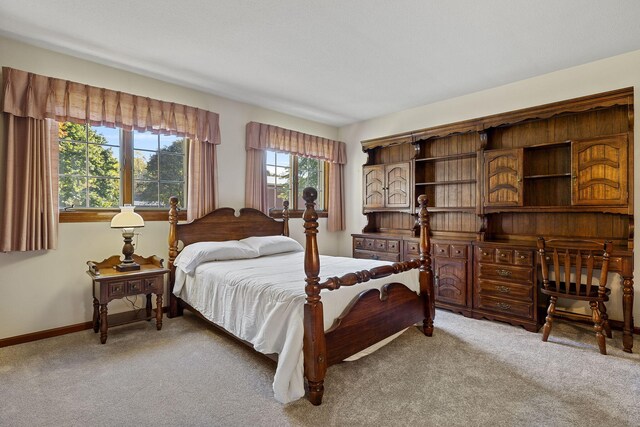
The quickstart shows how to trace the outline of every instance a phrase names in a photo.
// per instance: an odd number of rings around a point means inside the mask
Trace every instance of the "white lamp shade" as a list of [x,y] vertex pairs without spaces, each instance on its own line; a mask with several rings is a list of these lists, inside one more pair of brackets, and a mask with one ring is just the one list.
[[117,214],[112,218],[111,223],[111,228],[125,228],[144,227],[144,222],[143,217],[134,212],[134,206],[126,205],[121,207],[120,206],[121,212]]

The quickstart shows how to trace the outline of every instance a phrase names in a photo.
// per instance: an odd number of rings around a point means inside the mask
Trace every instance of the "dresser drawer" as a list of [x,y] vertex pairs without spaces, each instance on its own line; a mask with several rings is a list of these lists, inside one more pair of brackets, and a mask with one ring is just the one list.
[[532,293],[533,287],[529,285],[522,285],[514,283],[485,280],[477,280],[477,293],[481,295],[499,297],[507,297],[526,302],[533,302]]
[[353,245],[354,249],[364,249],[364,238],[354,238],[353,241]]
[[376,251],[385,252],[387,251],[387,241],[382,239],[375,239],[374,242],[374,248]]
[[404,252],[406,255],[418,257],[419,255],[419,242],[409,241],[404,241]]
[[387,251],[391,253],[399,253],[400,251],[400,241],[396,240],[387,240]]
[[449,257],[449,244],[434,243],[433,248],[433,255],[436,256]]
[[478,298],[478,309],[490,311],[527,318],[532,318],[533,312],[533,304],[508,299],[496,298],[480,295]]
[[513,260],[513,250],[509,249],[500,248],[496,248],[495,251],[495,262],[499,263],[512,264]]
[[354,250],[354,258],[364,259],[381,260],[395,262],[400,262],[400,254],[387,253],[381,252],[377,252],[358,250]]
[[455,258],[465,258],[466,260],[467,254],[467,247],[464,245],[455,244],[451,244],[449,249],[450,257]]
[[375,239],[371,239],[365,238],[363,240],[363,244],[362,249],[369,250],[375,250]]
[[500,281],[516,281],[532,283],[532,268],[526,267],[506,265],[489,264],[485,263],[478,263],[478,277],[483,278],[494,279]]
[[477,251],[477,256],[479,261],[488,262],[493,262],[494,260],[494,249],[492,248],[482,247],[478,247],[476,253]]
[[533,265],[533,252],[529,250],[514,250],[514,256],[513,263],[516,265],[525,265],[529,266]]

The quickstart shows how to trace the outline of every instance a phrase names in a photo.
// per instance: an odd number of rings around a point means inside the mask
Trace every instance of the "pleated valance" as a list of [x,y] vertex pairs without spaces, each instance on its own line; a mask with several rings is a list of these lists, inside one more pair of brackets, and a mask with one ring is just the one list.
[[149,98],[31,73],[3,66],[3,111],[18,117],[28,117],[36,119],[52,119],[61,122],[89,123],[96,126],[118,127],[127,130],[145,131],[160,134],[170,134],[216,144],[220,144],[219,117],[217,113],[179,104]]
[[286,152],[306,157],[324,160],[331,163],[346,164],[347,160],[345,143],[299,132],[271,125],[255,122],[248,122],[246,128],[246,149],[263,150],[272,150]]

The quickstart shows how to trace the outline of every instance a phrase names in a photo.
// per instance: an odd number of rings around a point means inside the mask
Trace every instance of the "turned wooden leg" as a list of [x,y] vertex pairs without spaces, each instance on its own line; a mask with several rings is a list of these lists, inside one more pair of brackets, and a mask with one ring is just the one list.
[[107,308],[107,304],[101,304],[100,307],[100,340],[102,344],[106,343],[107,339],[108,320],[107,319],[108,312]]
[[428,318],[423,320],[423,324],[422,331],[424,335],[429,337],[433,336],[434,327],[433,324],[433,320],[430,318]]
[[308,398],[311,403],[315,406],[319,406],[322,402],[323,395],[324,391],[323,380],[315,382],[313,381],[308,381],[309,393]]
[[623,343],[624,351],[630,353],[632,352],[633,342],[633,329],[634,327],[633,316],[634,288],[633,275],[626,275],[623,278],[623,312],[624,316],[623,339]]
[[151,294],[146,294],[146,316],[150,318],[152,314],[152,309]]
[[93,329],[96,334],[99,330],[100,325],[99,318],[99,303],[98,301],[94,296],[93,301]]
[[183,307],[179,302],[177,297],[170,292],[169,295],[169,305],[168,316],[169,318],[173,318],[178,316],[182,316],[184,308]]
[[599,302],[598,307],[599,310],[601,315],[603,328],[605,332],[606,337],[608,338],[612,338],[612,331],[609,323],[608,316],[605,304],[603,302]]
[[161,294],[157,294],[156,297],[156,322],[157,330],[161,330],[162,326],[162,309],[163,299]]
[[599,348],[601,354],[606,355],[606,342],[605,337],[602,333],[603,328],[602,325],[602,320],[600,315],[600,311],[598,309],[598,302],[592,301],[590,305],[592,312],[592,316],[594,325],[594,329],[596,333],[596,338]]
[[545,342],[548,340],[548,337],[552,327],[553,321],[553,316],[555,313],[555,308],[557,300],[557,297],[551,295],[550,299],[550,303],[548,308],[547,313],[545,324],[543,330],[543,334],[542,341]]

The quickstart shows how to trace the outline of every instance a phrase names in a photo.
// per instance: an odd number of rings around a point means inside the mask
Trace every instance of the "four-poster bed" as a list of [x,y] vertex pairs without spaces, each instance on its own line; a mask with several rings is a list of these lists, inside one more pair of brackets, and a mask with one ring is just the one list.
[[[180,315],[185,307],[194,311],[214,325],[222,327],[261,352],[273,351],[273,346],[265,345],[264,334],[277,332],[281,335],[274,342],[286,341],[284,347],[296,354],[279,354],[274,389],[277,400],[288,401],[301,397],[299,386],[293,394],[279,393],[276,387],[282,360],[289,359],[294,371],[302,366],[308,387],[308,398],[315,405],[321,404],[324,388],[324,379],[327,367],[343,360],[415,324],[429,337],[433,331],[434,305],[429,236],[429,221],[425,196],[419,196],[420,259],[395,263],[320,256],[317,247],[318,217],[314,207],[317,194],[314,188],[308,188],[302,193],[307,206],[303,216],[306,239],[305,252],[294,252],[250,259],[205,263],[188,275],[180,268],[179,241],[186,247],[201,242],[249,241],[252,236],[288,236],[289,230],[286,205],[282,221],[275,220],[254,209],[242,208],[238,217],[232,208],[220,208],[191,223],[178,224],[177,199],[171,198],[169,239],[170,295],[169,317]],[[237,299],[241,306],[253,305],[253,297],[272,292],[262,283],[271,281],[276,297],[270,296],[267,305],[280,298],[288,283],[287,268],[298,270],[301,277],[292,280],[294,297],[286,305],[294,320],[273,323],[274,311],[264,314],[238,314],[243,308],[218,306],[215,311],[203,305],[200,294],[220,294],[225,303]],[[236,277],[240,271],[254,271],[253,276],[242,280],[252,285],[245,291],[243,281],[222,286],[220,278]],[[211,274],[214,289],[203,293],[199,287],[207,274]],[[293,371],[290,382],[304,381]],[[299,332],[280,331],[281,324]],[[252,317],[258,325],[245,323],[246,317]],[[324,282],[319,277],[321,260],[323,264]],[[290,266],[294,259],[305,267],[303,273],[300,265]],[[306,283],[303,293],[302,278]],[[284,263],[280,268],[276,262]]]

